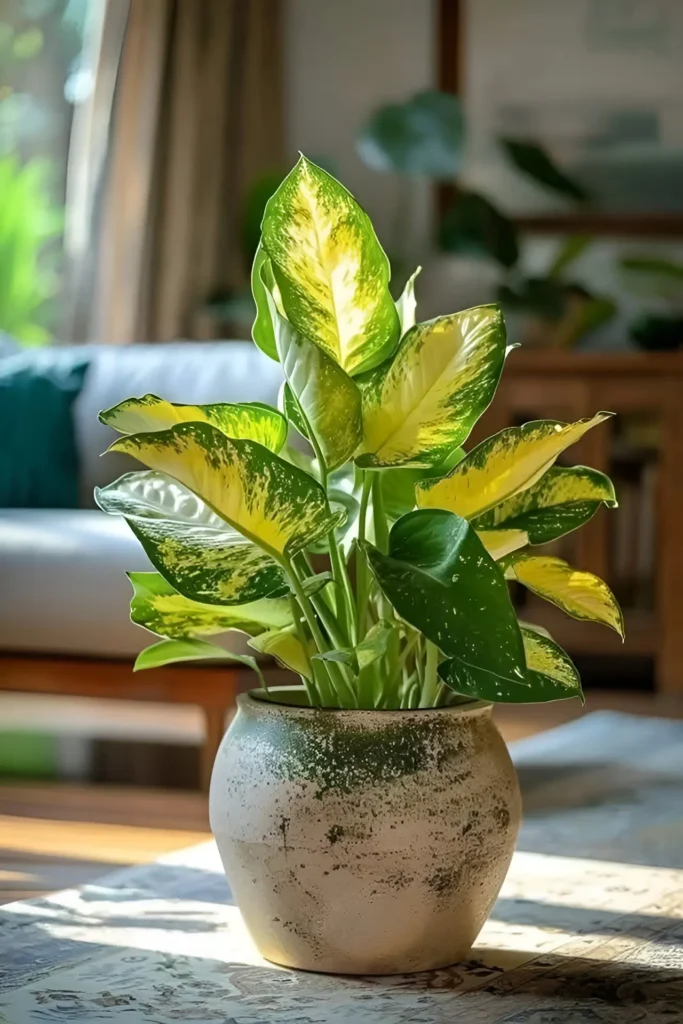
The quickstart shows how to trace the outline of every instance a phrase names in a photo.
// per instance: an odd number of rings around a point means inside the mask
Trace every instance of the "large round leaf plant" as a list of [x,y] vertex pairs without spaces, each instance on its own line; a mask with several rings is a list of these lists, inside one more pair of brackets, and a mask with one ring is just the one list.
[[[189,659],[237,658],[260,671],[255,658],[230,654],[211,638],[234,629],[247,634],[251,646],[298,673],[311,706],[356,708],[429,708],[477,698],[493,701],[530,702],[581,696],[580,677],[568,656],[545,632],[518,621],[506,581],[515,580],[576,618],[599,622],[623,633],[622,613],[604,581],[536,548],[582,525],[603,505],[617,504],[610,479],[591,468],[556,466],[557,456],[610,414],[601,412],[577,423],[543,420],[508,428],[469,449],[463,447],[475,424],[492,400],[508,353],[503,319],[497,305],[482,306],[417,324],[413,277],[396,303],[389,292],[389,264],[367,216],[342,184],[303,156],[267,204],[251,278],[257,313],[252,334],[257,345],[283,368],[280,410],[256,403],[179,406],[152,395],[128,399],[100,416],[122,435],[111,448],[130,454],[147,466],[96,492],[104,511],[124,516],[158,572],[132,574],[132,619],[159,637],[137,660],[138,669]],[[286,445],[290,427],[305,437],[310,455]],[[330,571],[315,571],[312,560],[328,554]]]

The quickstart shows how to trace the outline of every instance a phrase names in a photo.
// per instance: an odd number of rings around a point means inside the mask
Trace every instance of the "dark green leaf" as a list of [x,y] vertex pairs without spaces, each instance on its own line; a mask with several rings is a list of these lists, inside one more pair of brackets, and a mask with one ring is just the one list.
[[421,632],[448,656],[455,656],[475,672],[495,675],[510,684],[523,684],[526,667],[522,638],[502,572],[488,554],[471,526],[457,515],[440,509],[426,509],[409,513],[395,523],[390,533],[389,555],[385,555],[370,545],[366,547],[370,564],[381,590],[404,619]]
[[457,658],[450,659],[439,666],[440,677],[455,692],[495,702],[514,703],[544,702],[579,697],[583,704],[583,697],[579,675],[570,658],[549,636],[544,636],[535,629],[522,628],[526,664],[525,685],[508,681],[474,669]]
[[464,152],[465,124],[459,100],[453,95],[436,91],[425,91],[414,96],[403,104],[390,104],[376,111],[362,129],[357,141],[358,153],[366,164],[375,170],[411,175],[419,175],[446,180],[454,179],[459,172]]
[[565,314],[567,307],[567,293],[565,285],[559,283],[552,278],[530,277],[520,281],[517,287],[505,285],[500,287],[498,295],[502,304],[510,310],[527,310],[544,319],[552,321],[559,321]]
[[506,217],[483,196],[475,193],[461,193],[446,213],[439,228],[439,245],[444,251],[467,255],[490,257],[504,267],[509,268],[515,265],[519,256],[517,230],[513,222]]
[[536,144],[524,141],[504,138],[500,140],[511,162],[522,172],[549,190],[578,201],[585,201],[589,199],[589,195],[583,187],[568,176],[557,166],[546,151]]

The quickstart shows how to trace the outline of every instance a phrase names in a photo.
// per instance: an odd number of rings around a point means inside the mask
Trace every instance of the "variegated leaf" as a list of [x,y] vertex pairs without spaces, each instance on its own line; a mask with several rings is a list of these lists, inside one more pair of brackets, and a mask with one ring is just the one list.
[[272,294],[266,292],[279,356],[286,379],[299,412],[304,415],[304,437],[312,433],[320,448],[328,469],[334,469],[348,460],[357,448],[362,436],[361,393],[353,379],[319,347],[305,338],[279,312]]
[[583,466],[565,467],[553,466],[535,484],[510,498],[475,520],[474,524],[478,531],[507,534],[510,530],[527,531],[530,544],[543,544],[558,538],[578,528],[589,520],[603,503],[609,507],[617,506],[613,484],[605,474]]
[[547,420],[532,421],[519,427],[506,428],[478,445],[444,478],[436,482],[426,481],[417,486],[417,506],[448,509],[467,519],[479,516],[512,496],[536,483],[565,449],[579,440],[590,429],[610,417],[612,413],[600,412],[593,417],[570,424]]
[[183,423],[165,431],[132,435],[118,439],[109,449],[130,454],[151,468],[171,476],[194,492],[222,518],[277,559],[295,552],[336,525],[343,516],[330,513],[325,493],[321,486],[308,475],[255,442],[228,438],[208,423]]
[[283,571],[271,556],[228,525],[191,491],[164,474],[151,471],[127,473],[109,486],[96,489],[95,496],[100,507],[106,512],[124,517],[154,566],[179,593],[193,600],[217,604],[241,604],[269,596],[281,596],[289,592]]
[[304,677],[310,677],[310,666],[303,645],[296,634],[296,630],[292,627],[279,630],[269,630],[249,640],[249,646],[263,654],[273,657],[284,667]]
[[262,677],[254,658],[246,655],[240,655],[232,653],[217,645],[197,639],[188,638],[175,640],[163,640],[148,647],[139,654],[135,662],[133,672],[160,667],[174,663],[191,660],[211,660],[234,661],[244,664],[256,671],[258,675]]
[[130,572],[128,576],[133,586],[134,595],[131,601],[131,618],[133,622],[162,637],[169,639],[185,639],[218,634],[231,630],[239,630],[253,636],[273,628],[281,628],[293,624],[290,604],[287,599],[266,599],[239,606],[216,606],[193,601],[181,595],[157,573]]
[[266,288],[262,276],[264,265],[269,265],[269,260],[261,242],[259,243],[252,266],[251,275],[251,285],[256,311],[256,315],[252,328],[252,338],[258,348],[272,359],[278,362],[278,355],[274,332],[267,299]]
[[491,304],[416,325],[405,335],[392,361],[379,369],[363,383],[363,441],[357,463],[363,467],[430,466],[439,464],[466,439],[475,423],[493,398],[505,359],[505,328],[499,307]]
[[268,202],[263,220],[262,243],[271,261],[286,317],[300,333],[317,344],[348,373],[354,374],[376,367],[391,354],[399,338],[399,318],[389,291],[390,267],[369,218],[346,189],[329,174],[302,156],[297,164]]
[[415,284],[417,276],[420,274],[422,268],[419,265],[406,283],[402,293],[396,303],[400,324],[400,335],[402,338],[404,334],[416,324],[416,309]]
[[152,394],[148,394],[140,398],[128,399],[111,408],[100,413],[100,421],[123,434],[161,431],[180,423],[193,422],[209,423],[231,438],[241,438],[256,441],[275,453],[279,452],[285,443],[287,432],[287,423],[282,414],[275,409],[261,403],[243,403],[239,404],[221,403],[205,405],[185,405],[168,402]]
[[566,653],[550,639],[528,629],[522,629],[526,669],[522,683],[502,676],[483,672],[476,666],[462,659],[452,658],[439,665],[439,675],[448,686],[460,694],[494,702],[513,703],[528,703],[545,702],[578,697],[583,701],[580,678],[576,669]]
[[512,555],[506,562],[505,574],[508,579],[515,579],[537,595],[551,602],[576,619],[598,622],[611,627],[623,638],[624,634],[623,614],[612,592],[605,582],[593,574],[574,569],[565,561],[557,557],[543,555],[539,556],[522,553]]
[[547,695],[545,699],[549,700],[579,697],[583,703],[583,696],[580,676],[572,661],[563,649],[550,638],[532,629],[522,628],[522,632],[527,668],[534,677],[542,677],[532,679],[531,687]]
[[481,530],[477,529],[477,534],[487,551],[495,561],[500,559],[514,551],[526,546],[529,542],[528,534],[524,530],[508,529]]

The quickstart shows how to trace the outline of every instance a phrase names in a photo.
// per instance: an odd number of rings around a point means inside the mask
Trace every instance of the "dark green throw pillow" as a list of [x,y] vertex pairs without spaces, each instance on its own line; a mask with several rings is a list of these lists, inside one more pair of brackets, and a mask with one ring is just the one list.
[[29,349],[23,352],[0,359],[0,508],[73,508],[78,506],[78,460],[72,406],[82,388],[88,363],[87,358],[69,351]]

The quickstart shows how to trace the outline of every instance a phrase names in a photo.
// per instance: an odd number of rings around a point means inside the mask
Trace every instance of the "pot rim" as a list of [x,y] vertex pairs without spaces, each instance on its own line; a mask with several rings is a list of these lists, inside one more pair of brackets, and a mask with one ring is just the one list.
[[[237,695],[236,702],[239,707],[257,707],[264,711],[281,711],[311,714],[360,715],[402,716],[409,715],[421,717],[428,716],[437,712],[462,715],[475,713],[490,712],[493,706],[492,702],[473,698],[465,703],[457,705],[426,708],[405,708],[393,709],[369,708],[312,707],[308,705],[282,702],[271,699],[264,688],[254,688]],[[304,691],[302,686],[287,686],[273,687],[270,691]]]

